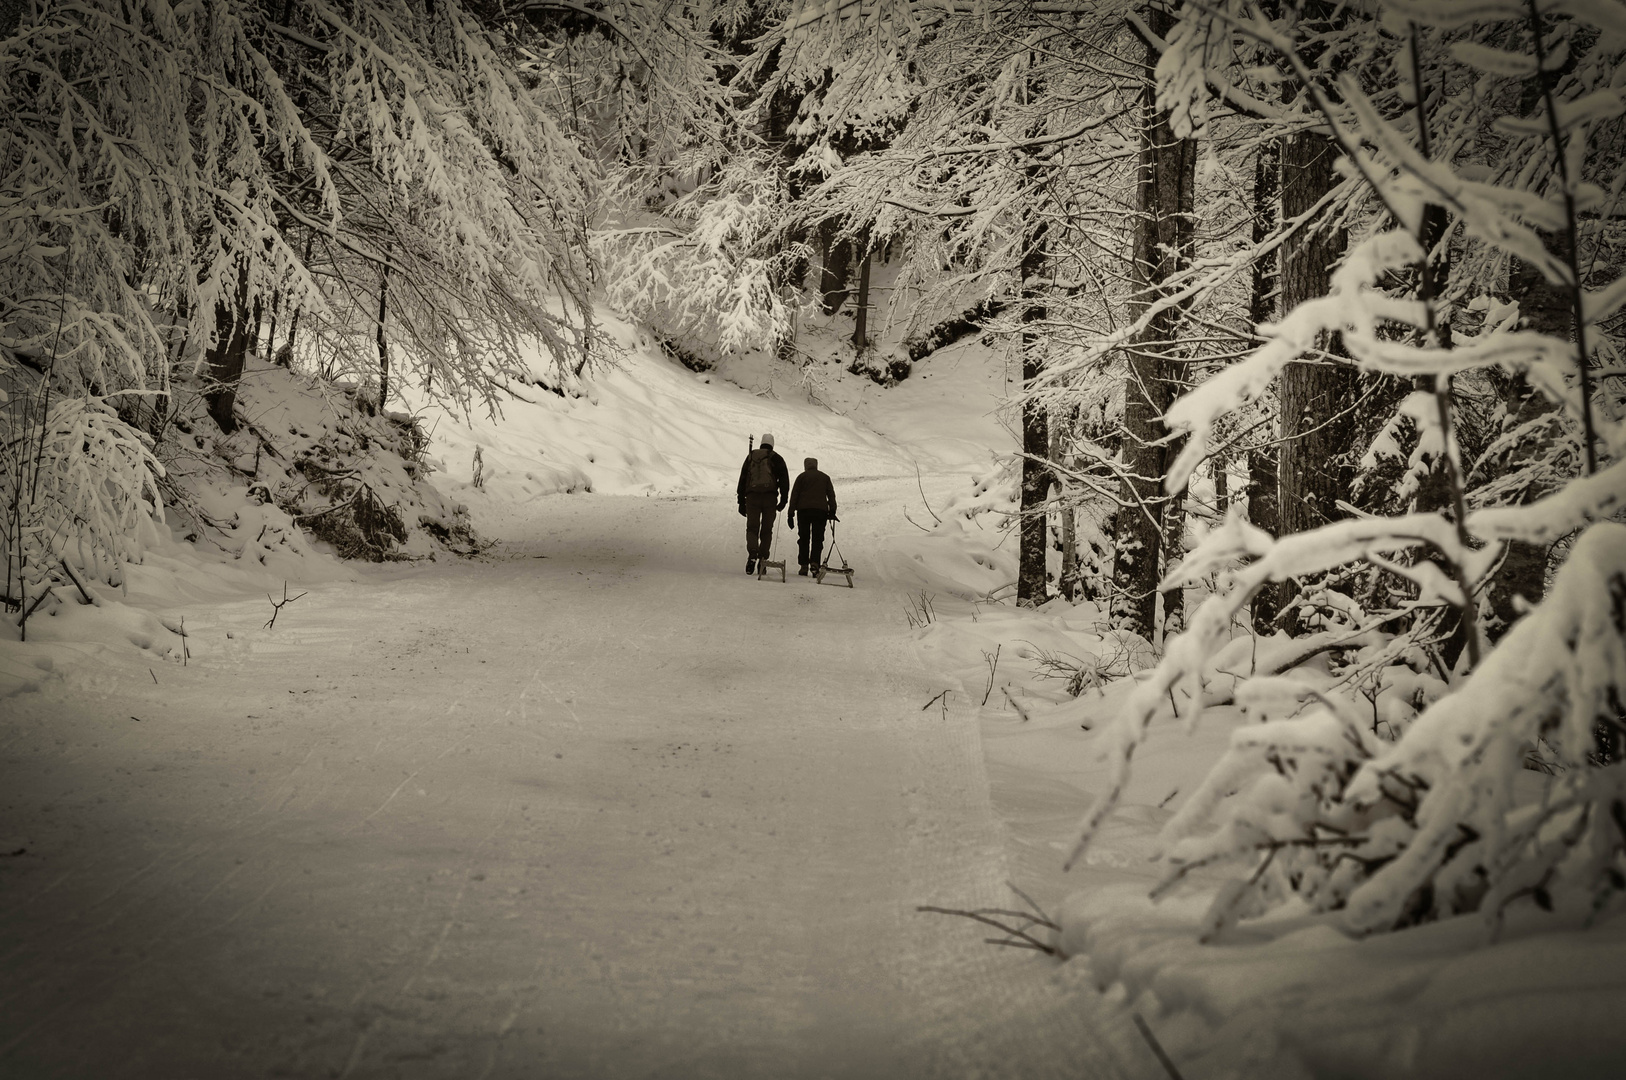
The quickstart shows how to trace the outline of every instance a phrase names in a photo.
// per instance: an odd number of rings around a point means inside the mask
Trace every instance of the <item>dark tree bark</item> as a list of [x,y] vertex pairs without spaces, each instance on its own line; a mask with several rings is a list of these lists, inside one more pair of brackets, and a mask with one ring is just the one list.
[[[1180,312],[1173,308],[1158,314],[1127,349],[1123,455],[1126,475],[1121,496],[1125,507],[1116,515],[1114,581],[1111,617],[1114,625],[1151,639],[1154,635],[1163,528],[1161,485],[1167,462],[1165,447],[1157,443],[1167,432],[1161,418],[1172,399],[1171,354]],[[1188,259],[1192,242],[1196,151],[1194,142],[1174,139],[1165,113],[1156,110],[1154,85],[1148,77],[1141,92],[1141,141],[1137,182],[1137,218],[1134,225],[1132,278],[1136,293],[1130,310],[1137,319],[1159,296],[1166,281]],[[1167,35],[1173,27],[1173,15],[1159,7],[1147,10],[1146,19],[1154,34]],[[1149,72],[1157,65],[1157,52],[1148,45],[1145,68]]]
[[[1273,536],[1280,535],[1280,516],[1278,510],[1277,464],[1277,446],[1268,446],[1251,451],[1248,456],[1249,478],[1246,493],[1248,504],[1247,516],[1250,523]],[[1250,605],[1252,626],[1263,633],[1272,624],[1281,607],[1280,586],[1276,583],[1266,583],[1254,596]]]
[[[1305,532],[1342,517],[1335,503],[1349,498],[1354,471],[1351,458],[1354,415],[1350,408],[1359,396],[1359,372],[1348,364],[1295,362],[1285,367],[1280,382],[1280,433],[1282,441],[1278,464],[1280,528],[1286,534]],[[1347,239],[1341,230],[1301,231],[1284,245],[1280,308],[1285,313],[1305,301],[1325,296],[1330,288],[1331,266],[1342,254]],[[1283,148],[1281,197],[1284,220],[1306,212],[1335,185],[1336,144],[1324,136],[1308,132],[1288,139]],[[1329,352],[1339,351],[1337,337],[1320,344]]]
[[[1047,577],[1048,529],[1044,510],[1052,480],[1052,471],[1045,466],[1049,449],[1048,417],[1044,406],[1030,393],[1024,393],[1022,404],[1022,440],[1023,458],[1020,499],[1021,524],[1017,594],[1017,606],[1036,606],[1048,600]],[[1034,229],[1022,262],[1023,291],[1022,376],[1024,392],[1030,390],[1042,371],[1043,344],[1038,334],[1025,326],[1043,321],[1048,311],[1041,302],[1036,280],[1045,267],[1045,227],[1041,224]]]
[[853,342],[855,355],[863,353],[867,346],[867,316],[868,312],[872,254],[866,245],[861,254],[858,285],[855,301],[855,312]]
[[234,414],[236,390],[243,371],[253,329],[249,298],[249,284],[247,267],[239,269],[237,286],[230,301],[222,300],[216,303],[216,331],[214,344],[206,352],[205,363],[210,383],[203,396],[209,413],[223,433],[234,433],[238,426]]
[[[1277,508],[1277,447],[1270,446],[1250,451],[1247,458],[1248,480],[1245,492],[1250,523],[1273,536],[1280,535],[1280,520]],[[1255,161],[1252,237],[1254,244],[1262,243],[1278,225],[1281,164],[1281,142],[1272,140],[1260,145]],[[1279,281],[1279,256],[1274,252],[1255,261],[1252,270],[1252,290],[1250,300],[1250,317],[1257,334],[1257,325],[1277,318],[1277,289]],[[1273,621],[1280,607],[1280,585],[1267,582],[1255,595],[1251,603],[1252,624],[1261,630]]]
[[[1079,558],[1075,508],[1067,498],[1064,484],[1058,477],[1053,487],[1061,497],[1060,501],[1058,538],[1061,552],[1061,563],[1057,583],[1058,593],[1071,602],[1078,600],[1083,590],[1082,566]],[[1076,467],[1076,461],[1067,449],[1077,437],[1078,406],[1074,406],[1065,417],[1051,417],[1048,424],[1049,459],[1068,468]]]
[[847,284],[849,278],[853,253],[850,241],[836,239],[838,224],[833,221],[827,221],[820,226],[820,237],[822,253],[820,286],[823,314],[832,315],[838,311],[849,295]]
[[388,344],[385,328],[389,274],[389,270],[387,266],[382,269],[381,274],[376,332],[376,341],[379,364],[379,408],[382,412],[388,397],[390,381],[390,362]]
[[[1335,363],[1296,362],[1286,365],[1279,382],[1278,512],[1282,535],[1309,531],[1345,516],[1336,504],[1350,499],[1354,475],[1356,418],[1352,406],[1359,398],[1359,372],[1352,366]],[[1342,230],[1305,227],[1284,245],[1280,295],[1284,314],[1305,301],[1328,294],[1332,265],[1344,251],[1346,238]],[[1338,150],[1331,139],[1311,132],[1286,139],[1282,151],[1281,205],[1284,220],[1305,213],[1338,182],[1333,167]],[[1319,343],[1327,352],[1338,353],[1341,347],[1337,334]],[[1289,611],[1285,627],[1293,634],[1300,629]],[[1291,583],[1283,591],[1282,602],[1291,595]]]
[[[1261,243],[1277,228],[1281,160],[1280,143],[1274,139],[1261,145],[1256,155],[1253,200],[1252,242],[1256,245]],[[1252,286],[1250,306],[1250,317],[1256,332],[1258,324],[1274,319],[1278,271],[1277,256],[1273,253],[1254,261],[1252,268]]]
[[[1183,558],[1184,546],[1186,489],[1170,493],[1162,511],[1163,524],[1161,577],[1165,577]],[[1163,591],[1163,636],[1165,640],[1185,630],[1184,590],[1182,586]],[[1165,460],[1170,463],[1180,452],[1181,444],[1171,444],[1166,450]]]

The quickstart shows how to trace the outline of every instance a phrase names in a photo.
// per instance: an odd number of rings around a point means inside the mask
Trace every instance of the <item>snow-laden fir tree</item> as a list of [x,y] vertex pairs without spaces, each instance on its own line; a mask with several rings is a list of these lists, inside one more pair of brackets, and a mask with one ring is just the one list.
[[[1369,462],[1395,458],[1395,514],[1362,516],[1275,539],[1233,513],[1170,577],[1175,583],[1217,573],[1222,584],[1133,695],[1117,726],[1118,775],[1084,820],[1074,860],[1113,808],[1146,725],[1172,708],[1193,725],[1225,682],[1253,722],[1236,730],[1229,751],[1162,833],[1168,888],[1197,867],[1231,864],[1241,871],[1213,900],[1207,933],[1296,897],[1316,910],[1333,911],[1357,934],[1473,910],[1494,922],[1521,897],[1582,922],[1618,905],[1626,874],[1626,588],[1626,467],[1618,334],[1626,292],[1616,221],[1626,180],[1618,166],[1626,9],[1610,4],[1389,0],[1368,27],[1381,62],[1329,82],[1316,78],[1294,38],[1251,3],[1185,4],[1158,71],[1161,97],[1180,127],[1199,122],[1240,43],[1267,48],[1313,105],[1347,175],[1358,180],[1371,208],[1324,295],[1299,304],[1265,330],[1266,344],[1173,403],[1165,420],[1190,438],[1165,483],[1177,487],[1204,456],[1218,421],[1257,396],[1331,330],[1341,335],[1346,354],[1322,359],[1413,381],[1416,388],[1369,450]],[[1321,576],[1324,588],[1299,600],[1314,634],[1302,655],[1330,655],[1325,671],[1247,671],[1248,652],[1225,651],[1251,596],[1269,584]],[[1497,641],[1487,632],[1485,594],[1510,542],[1551,551],[1550,584]],[[1551,403],[1534,418],[1502,412],[1502,436],[1465,460],[1459,392],[1518,378]],[[1565,324],[1524,325],[1508,288],[1530,267],[1567,303]],[[1382,607],[1370,610],[1337,582],[1375,574],[1391,583]],[[1531,440],[1511,482],[1497,462],[1519,440]],[[1452,664],[1441,651],[1458,626],[1466,645]],[[1440,476],[1446,498],[1421,499],[1425,477]]]
[[[235,427],[234,388],[247,352],[278,348],[378,379],[420,378],[451,399],[487,398],[503,372],[520,370],[522,341],[538,340],[561,363],[580,365],[593,352],[585,228],[591,164],[510,63],[510,45],[457,2],[257,0],[94,0],[69,6],[28,0],[14,22],[0,26],[0,387],[8,396],[3,407],[6,601],[19,605],[76,541],[113,558],[134,557],[124,507],[153,504],[151,450],[178,393],[203,392],[222,430]],[[88,422],[102,434],[82,441],[60,435]]]

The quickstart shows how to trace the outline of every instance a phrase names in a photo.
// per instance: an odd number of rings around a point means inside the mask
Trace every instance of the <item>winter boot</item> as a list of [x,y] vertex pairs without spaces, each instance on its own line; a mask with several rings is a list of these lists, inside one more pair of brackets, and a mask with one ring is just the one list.
[[807,564],[801,564],[797,574],[800,576],[807,576],[809,572]]
[[755,559],[748,558],[745,569],[746,574],[751,574],[755,572]]

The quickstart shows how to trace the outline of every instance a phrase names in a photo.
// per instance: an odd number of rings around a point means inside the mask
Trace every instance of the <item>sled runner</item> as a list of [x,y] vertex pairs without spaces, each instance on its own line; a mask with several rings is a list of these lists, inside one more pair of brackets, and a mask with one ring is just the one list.
[[[844,575],[847,587],[854,588],[853,577],[854,569],[848,565],[835,542],[835,529],[832,523],[831,530],[830,549],[826,554],[822,564],[817,569],[814,576],[816,583],[823,584],[827,574]],[[831,558],[839,558],[841,565],[837,566],[831,566]],[[831,585],[838,584],[832,580]]]

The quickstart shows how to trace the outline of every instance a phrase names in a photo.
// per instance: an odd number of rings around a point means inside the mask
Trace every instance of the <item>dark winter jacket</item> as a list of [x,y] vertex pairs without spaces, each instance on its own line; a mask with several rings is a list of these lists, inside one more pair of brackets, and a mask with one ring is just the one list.
[[791,490],[788,507],[791,512],[814,511],[822,512],[831,518],[837,515],[837,504],[831,479],[821,471],[813,467],[799,474]]
[[[758,447],[749,454],[742,465],[737,487],[737,495],[743,504],[747,500],[763,506],[772,505],[782,507],[789,492],[790,484],[787,466],[782,457],[770,447]],[[747,487],[752,461],[764,456],[768,459],[773,477],[773,487],[762,491],[749,491]]]

